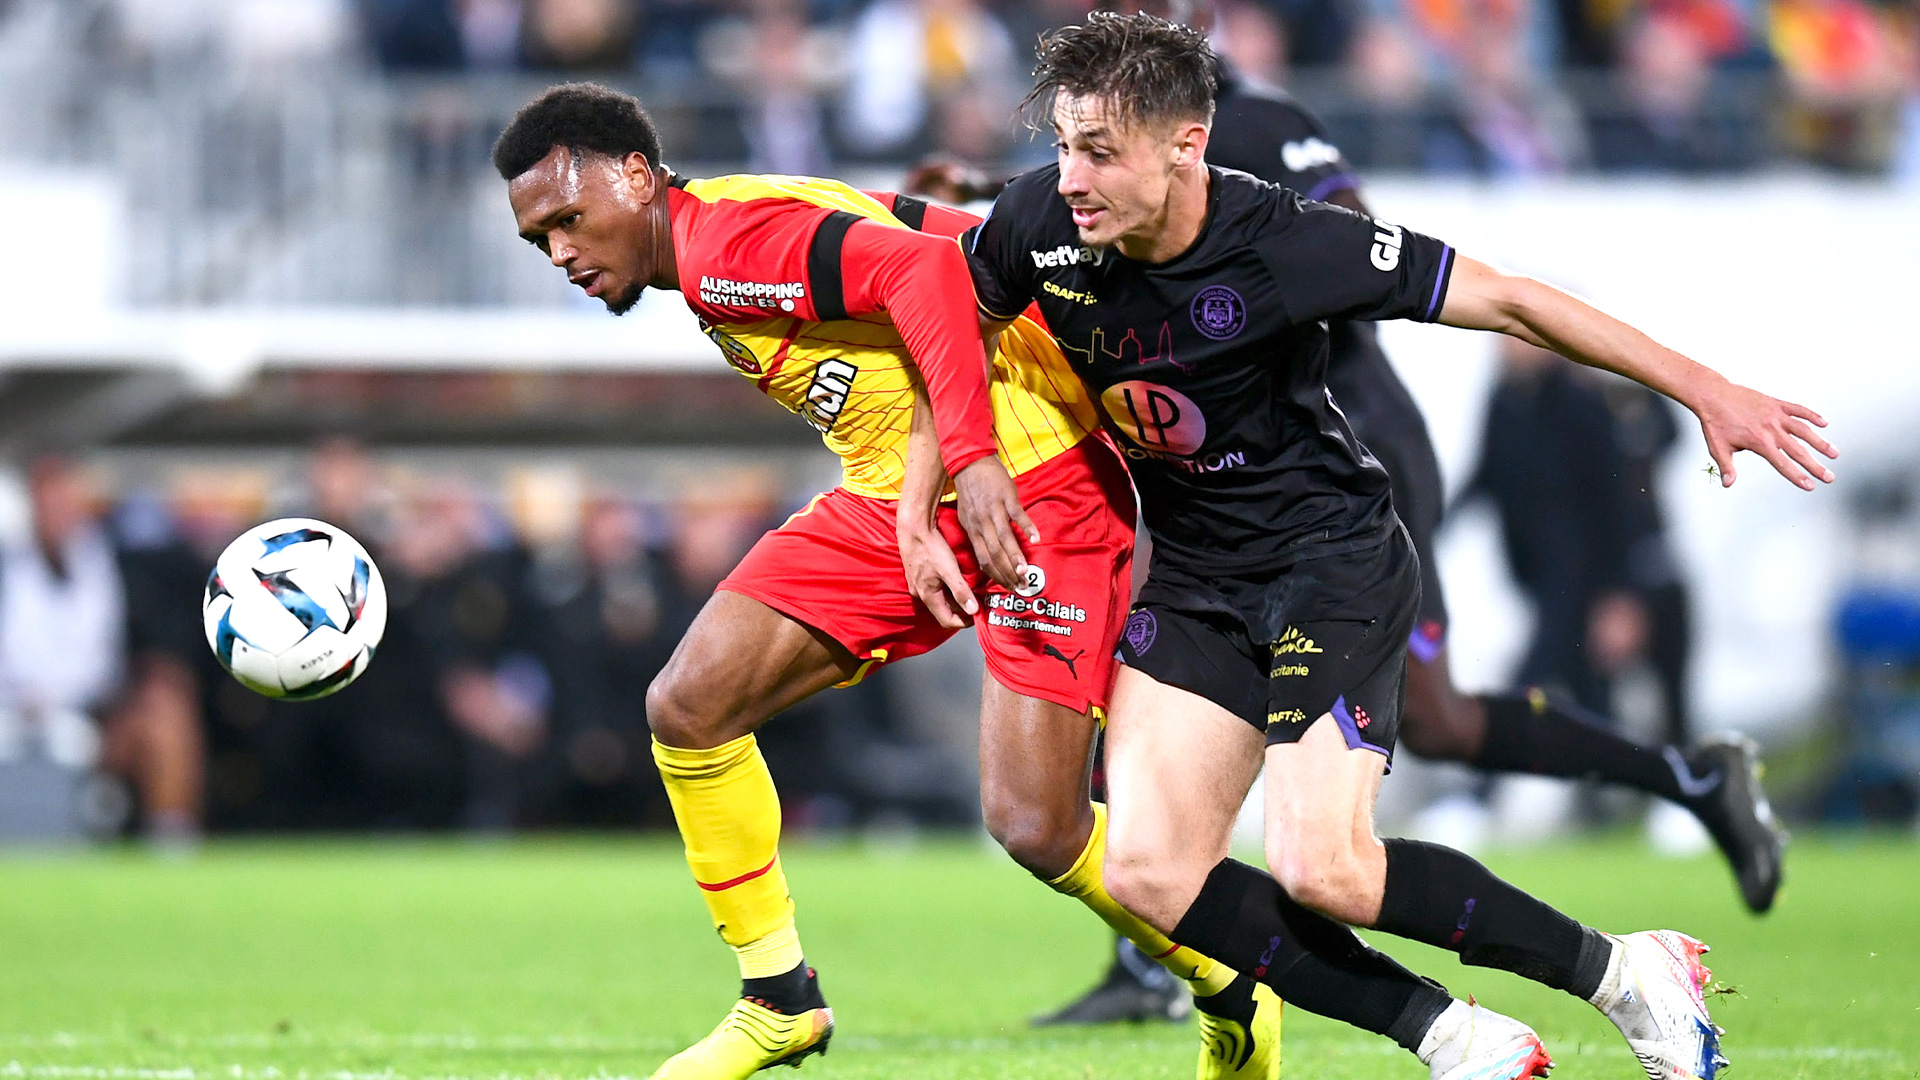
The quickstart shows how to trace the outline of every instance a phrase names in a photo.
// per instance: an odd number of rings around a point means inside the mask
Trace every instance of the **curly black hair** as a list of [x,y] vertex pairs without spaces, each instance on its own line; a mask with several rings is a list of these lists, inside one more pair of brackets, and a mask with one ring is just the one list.
[[577,81],[553,86],[519,110],[492,147],[492,162],[503,179],[513,180],[544,159],[556,146],[565,146],[576,152],[592,152],[619,158],[638,151],[652,164],[660,164],[660,139],[652,119],[634,96],[598,84]]
[[1031,125],[1042,130],[1051,128],[1051,105],[1058,92],[1103,98],[1121,124],[1181,121],[1211,123],[1217,89],[1217,59],[1202,31],[1147,14],[1123,15],[1107,11],[1094,11],[1080,24],[1063,27],[1042,35],[1037,48],[1036,84],[1020,105]]

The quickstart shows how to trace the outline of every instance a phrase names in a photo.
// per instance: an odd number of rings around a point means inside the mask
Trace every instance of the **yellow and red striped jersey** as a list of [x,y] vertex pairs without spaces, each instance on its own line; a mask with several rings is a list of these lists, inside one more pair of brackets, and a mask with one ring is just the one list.
[[[943,209],[929,220],[924,203],[881,193],[865,193],[837,181],[795,177],[740,175],[701,180],[676,180],[669,197],[678,274],[686,301],[730,364],[768,395],[812,424],[843,463],[843,486],[856,494],[889,499],[900,495],[914,402],[915,363],[889,311],[850,312],[849,296],[861,295],[862,251],[845,245],[850,227],[859,220],[911,231],[894,209],[902,208],[915,226],[953,238],[978,219]],[[1089,397],[1047,330],[1033,317],[1021,317],[1004,333],[987,381],[994,449],[1011,474],[1018,475],[1073,447],[1100,424]],[[941,427],[943,450],[949,433]]]

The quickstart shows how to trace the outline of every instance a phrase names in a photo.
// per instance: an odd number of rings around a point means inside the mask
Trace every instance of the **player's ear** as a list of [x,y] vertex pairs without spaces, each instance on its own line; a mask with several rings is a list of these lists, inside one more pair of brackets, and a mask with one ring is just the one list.
[[1174,163],[1177,168],[1194,168],[1202,163],[1209,134],[1207,126],[1197,120],[1179,125],[1175,130],[1173,146],[1175,156]]
[[657,172],[644,154],[636,151],[627,154],[622,163],[623,175],[635,193],[643,203],[651,203],[657,194],[658,180]]

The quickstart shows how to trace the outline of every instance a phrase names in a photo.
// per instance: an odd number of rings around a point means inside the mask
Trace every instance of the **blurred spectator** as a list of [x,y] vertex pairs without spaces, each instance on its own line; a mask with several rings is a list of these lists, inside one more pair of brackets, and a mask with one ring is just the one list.
[[[1597,626],[1612,635],[1632,630],[1620,622],[1615,601],[1627,593],[1622,477],[1628,469],[1604,395],[1585,373],[1556,355],[1510,339],[1501,341],[1501,371],[1485,420],[1479,460],[1460,499],[1488,498],[1498,513],[1509,571],[1536,611],[1532,640],[1513,683],[1565,690],[1587,710],[1610,714],[1609,674],[1596,662],[1589,632]],[[1638,651],[1637,641],[1608,639],[1610,654]]]
[[526,17],[525,54],[528,65],[537,70],[565,71],[570,73],[619,72],[631,69],[637,26],[634,0],[527,0]]
[[[1361,5],[1334,0],[1223,0],[1218,6],[1215,30],[1230,49],[1239,47],[1232,42],[1236,34],[1266,35],[1271,24],[1285,64],[1300,67],[1326,67],[1338,64],[1350,53]],[[1245,71],[1255,70],[1237,56],[1233,61]]]
[[1559,174],[1585,163],[1585,148],[1577,111],[1533,62],[1526,37],[1529,6],[1525,0],[1474,0],[1464,26],[1449,28],[1458,68],[1452,125],[1431,135],[1425,161],[1430,169],[1503,178]]
[[1848,170],[1876,170],[1886,167],[1893,158],[1893,141],[1907,84],[1903,77],[1901,20],[1890,12],[1859,0],[1774,0],[1768,7],[1768,37],[1791,94],[1785,116],[1787,140],[1794,150],[1816,162]]
[[821,94],[840,74],[833,59],[838,45],[828,34],[808,28],[801,0],[753,0],[750,19],[721,24],[703,38],[702,49],[707,67],[725,78],[742,94],[742,127],[750,154],[747,171],[795,175],[826,175],[830,169],[829,138]]
[[460,0],[458,8],[459,28],[462,50],[467,66],[474,69],[508,69],[518,65],[521,54],[521,37],[525,16],[525,0]]
[[638,36],[637,55],[640,68],[652,80],[659,84],[690,81],[700,77],[697,59],[705,36],[727,10],[713,0],[649,0],[641,8],[641,29]]
[[[1289,64],[1289,30],[1271,10],[1250,0],[1229,0],[1217,5],[1210,33],[1215,48],[1241,76],[1267,88],[1284,85]],[[1344,52],[1343,48],[1324,59],[1304,59],[1305,63],[1336,62]],[[1195,12],[1196,25],[1205,26],[1205,12]]]
[[551,560],[536,576],[533,600],[540,609],[541,655],[552,680],[551,736],[545,752],[531,766],[518,816],[520,824],[627,826],[664,822],[658,775],[652,764],[644,703],[645,689],[663,666],[685,625],[667,623],[669,584],[663,580],[660,563],[644,548],[644,525],[639,509],[625,500],[600,496],[584,509],[578,546]]
[[1607,610],[1597,613],[1590,635],[1595,645],[1596,665],[1611,674],[1642,658],[1651,668],[1660,690],[1663,730],[1655,741],[1681,747],[1694,744],[1688,689],[1692,648],[1691,597],[1668,537],[1666,519],[1660,503],[1658,474],[1661,464],[1680,438],[1670,400],[1629,380],[1607,377],[1601,385],[1611,415],[1622,467],[1619,533],[1623,547],[1623,581],[1627,589]]
[[194,842],[199,833],[202,759],[197,711],[191,706],[192,678],[158,656],[142,655],[137,665],[127,663],[126,583],[98,514],[97,494],[86,473],[65,457],[44,454],[27,465],[27,480],[31,519],[29,535],[0,552],[0,760],[38,756],[74,772],[97,766],[134,786],[147,835],[166,845]]
[[103,759],[110,771],[132,778],[140,795],[141,823],[149,835],[164,843],[191,843],[205,824],[207,742],[204,703],[209,654],[197,608],[208,570],[182,546],[163,504],[150,496],[136,494],[123,501],[115,518],[115,535],[126,600],[126,628],[129,671],[128,687],[110,717]]
[[1738,168],[1751,164],[1738,126],[1741,116],[1725,109],[1707,110],[1708,94],[1712,84],[1712,43],[1696,31],[1694,24],[1676,15],[1655,13],[1636,20],[1625,35],[1622,67],[1618,74],[1620,111],[1594,110],[1589,119],[1595,165],[1603,169],[1626,171],[1657,171],[1689,174]]
[[[401,503],[386,563],[392,612],[378,667],[390,675],[411,676],[408,685],[388,688],[390,716],[385,723],[397,729],[411,722],[402,708],[409,697],[439,722],[424,724],[413,718],[409,746],[420,755],[420,767],[465,773],[458,785],[447,775],[448,788],[464,787],[462,819],[471,827],[500,828],[511,824],[518,804],[518,767],[545,741],[549,688],[543,668],[531,657],[526,637],[531,630],[525,605],[526,557],[522,550],[489,542],[495,534],[470,484],[463,477],[444,475],[414,479]],[[447,750],[440,723],[450,723],[463,750],[429,761]],[[409,655],[390,658],[397,646]]]
[[1025,53],[1018,51],[1004,24],[975,0],[876,0],[854,20],[847,47],[848,79],[842,110],[843,138],[860,154],[888,157],[916,156],[938,148],[967,160],[982,161],[998,158],[1013,131],[1009,113],[1026,89]]
[[465,55],[454,0],[361,0],[362,14],[368,41],[380,65],[388,71],[405,72],[459,69],[464,65]]

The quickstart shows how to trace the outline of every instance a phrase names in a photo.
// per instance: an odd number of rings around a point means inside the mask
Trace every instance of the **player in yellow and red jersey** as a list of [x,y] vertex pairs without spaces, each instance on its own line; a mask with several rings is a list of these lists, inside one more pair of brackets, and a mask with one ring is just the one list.
[[[733,367],[817,428],[843,462],[843,482],[758,542],[697,617],[646,698],[655,752],[697,884],[742,969],[742,997],[712,1034],[662,1065],[655,1078],[738,1078],[824,1050],[834,1021],[802,952],[778,851],[780,803],[752,733],[770,716],[819,691],[858,680],[874,666],[933,649],[973,617],[987,662],[981,725],[983,803],[989,829],[1016,860],[1058,891],[1075,896],[1226,1012],[1244,1017],[1202,1049],[1201,1076],[1278,1076],[1278,1001],[1243,977],[1169,941],[1117,907],[1101,885],[1105,810],[1087,801],[1087,761],[1130,591],[1134,501],[1124,467],[1073,373],[1043,327],[1016,319],[988,363],[965,259],[953,238],[978,219],[825,179],[751,176],[684,181],[661,166],[657,133],[635,99],[595,85],[573,84],[550,90],[518,113],[493,150],[522,234],[615,314],[630,309],[646,286],[679,290]],[[913,598],[908,571],[940,576],[955,604],[936,613]],[[936,468],[907,469],[909,443],[937,441]],[[952,474],[953,498],[935,504],[931,489]],[[931,521],[900,509],[934,504]]]

